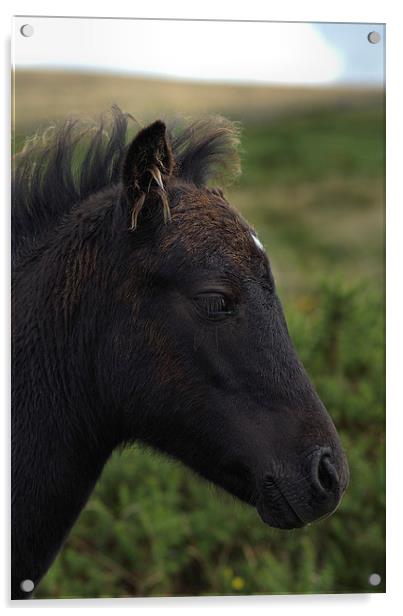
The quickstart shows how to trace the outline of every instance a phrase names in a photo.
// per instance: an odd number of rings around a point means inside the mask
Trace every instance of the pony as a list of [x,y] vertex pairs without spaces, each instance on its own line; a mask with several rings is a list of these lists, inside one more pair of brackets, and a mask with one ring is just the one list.
[[167,124],[160,119],[130,135],[131,116],[114,107],[111,120],[92,125],[70,119],[30,140],[14,159],[12,202],[12,599],[29,598],[56,556],[114,449],[140,442],[182,462],[199,475],[255,508],[265,524],[282,529],[298,528],[335,511],[348,484],[348,464],[334,424],[301,363],[290,338],[266,252],[255,231],[216,186],[239,174],[239,126],[220,116]]

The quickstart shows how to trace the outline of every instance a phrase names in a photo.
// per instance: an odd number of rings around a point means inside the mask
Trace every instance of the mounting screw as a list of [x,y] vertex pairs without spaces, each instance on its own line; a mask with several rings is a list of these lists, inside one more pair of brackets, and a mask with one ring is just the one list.
[[26,579],[21,582],[20,587],[23,592],[29,593],[33,591],[34,589],[34,583],[33,581],[29,579]]
[[369,577],[369,584],[372,586],[378,586],[381,582],[381,577],[380,575],[376,573],[372,573]]
[[367,37],[369,42],[372,44],[376,44],[380,42],[381,38],[381,37],[380,33],[376,31],[373,31],[369,33]]
[[29,37],[33,36],[34,32],[34,31],[33,27],[29,24],[26,24],[22,26],[21,25],[20,32],[24,37]]

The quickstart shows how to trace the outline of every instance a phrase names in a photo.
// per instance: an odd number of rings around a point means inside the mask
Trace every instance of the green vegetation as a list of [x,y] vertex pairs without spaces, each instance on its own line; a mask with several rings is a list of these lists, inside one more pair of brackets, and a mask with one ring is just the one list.
[[[335,107],[281,117],[269,123],[245,123],[243,139],[244,176],[230,191],[231,200],[256,228],[269,253],[293,339],[301,357],[338,428],[350,462],[351,484],[336,515],[301,530],[288,532],[268,528],[259,519],[256,512],[199,479],[181,465],[138,447],[114,454],[63,549],[41,585],[36,597],[79,597],[273,593],[364,592],[385,590],[385,511],[384,272],[383,185],[384,129],[382,109],[373,105],[366,108]],[[367,580],[375,572],[380,574],[383,582],[374,589]]]

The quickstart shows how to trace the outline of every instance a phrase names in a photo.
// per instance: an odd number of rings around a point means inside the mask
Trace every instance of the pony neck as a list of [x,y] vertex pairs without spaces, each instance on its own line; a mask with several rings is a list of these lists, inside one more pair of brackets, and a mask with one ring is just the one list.
[[[33,301],[20,303],[14,310],[12,408],[12,598],[27,598],[30,594],[22,591],[19,586],[24,579],[32,580],[36,587],[54,559],[68,533],[86,502],[104,466],[116,443],[112,442],[113,435],[110,426],[100,424],[106,415],[92,388],[84,383],[90,383],[88,373],[92,358],[87,356],[86,364],[81,365],[71,357],[72,343],[68,346],[58,333],[57,322],[53,319],[54,307],[35,306]],[[76,344],[81,341],[77,332]]]
[[27,594],[21,590],[20,585],[23,580],[33,580],[35,589],[52,563],[66,537],[86,502],[97,480],[108,457],[106,452],[93,456],[83,447],[73,447],[67,434],[60,434],[57,427],[50,423],[46,426],[32,426],[27,420],[25,429],[13,427],[13,441],[18,442],[13,449],[12,480],[12,599],[27,598]]

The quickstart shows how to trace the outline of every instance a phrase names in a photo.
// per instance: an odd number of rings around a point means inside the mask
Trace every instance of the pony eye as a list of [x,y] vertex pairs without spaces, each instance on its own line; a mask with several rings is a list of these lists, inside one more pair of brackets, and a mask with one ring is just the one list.
[[202,314],[213,320],[219,320],[224,318],[233,314],[234,312],[230,305],[230,302],[225,295],[218,293],[204,293],[197,295],[194,299],[197,307]]

